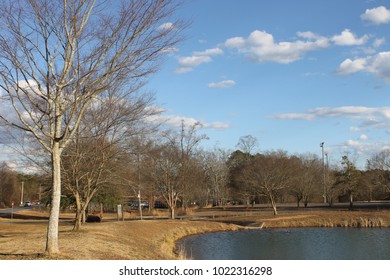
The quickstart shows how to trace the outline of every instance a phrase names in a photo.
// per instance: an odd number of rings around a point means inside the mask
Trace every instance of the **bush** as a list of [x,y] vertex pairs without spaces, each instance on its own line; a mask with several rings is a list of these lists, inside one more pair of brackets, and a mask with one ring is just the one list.
[[86,221],[87,223],[100,222],[101,222],[101,218],[98,216],[92,215],[88,215]]

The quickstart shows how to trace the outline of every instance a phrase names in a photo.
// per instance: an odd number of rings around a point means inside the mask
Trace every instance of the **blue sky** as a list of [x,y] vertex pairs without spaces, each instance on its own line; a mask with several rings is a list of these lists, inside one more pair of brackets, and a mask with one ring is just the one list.
[[343,153],[348,152],[362,167],[367,157],[373,153],[390,146],[390,1],[348,0],[337,1],[285,0],[262,1],[256,0],[197,0],[187,1],[178,14],[192,22],[185,34],[187,39],[167,56],[159,72],[151,80],[147,88],[156,93],[157,104],[165,109],[164,117],[169,119],[170,124],[177,125],[182,119],[189,123],[199,120],[203,125],[202,132],[211,137],[204,146],[211,147],[216,146],[233,150],[241,136],[252,135],[259,140],[258,151],[283,149],[291,154],[307,152],[321,154],[320,143],[325,141],[325,148],[331,162],[339,162]]

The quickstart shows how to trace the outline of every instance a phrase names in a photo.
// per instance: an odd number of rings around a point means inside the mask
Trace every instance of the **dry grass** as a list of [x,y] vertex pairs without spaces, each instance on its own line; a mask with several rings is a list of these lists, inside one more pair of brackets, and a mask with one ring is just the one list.
[[303,227],[390,227],[390,210],[372,211],[359,211],[337,210],[326,210],[304,211],[285,212],[275,216],[270,213],[258,214],[236,217],[227,217],[216,219],[219,221],[225,221],[234,222],[242,225],[261,224],[263,228]]
[[87,224],[78,232],[72,231],[72,224],[68,222],[61,222],[59,230],[59,243],[61,254],[54,257],[44,255],[45,244],[46,222],[33,220],[26,221],[14,219],[13,223],[0,224],[0,259],[66,259],[89,260],[108,260],[123,259],[144,260],[153,259],[157,260],[170,259],[175,259],[179,257],[174,251],[175,241],[187,235],[213,231],[238,230],[240,226],[214,222],[179,220],[152,220],[108,221],[100,223]]
[[[72,223],[64,221],[60,222],[59,242],[61,254],[53,257],[44,254],[47,222],[39,219],[48,216],[45,212],[25,211],[22,215],[23,219],[14,219],[12,223],[8,219],[0,218],[0,259],[66,259],[89,260],[113,260],[117,259],[138,260],[150,260],[179,259],[183,257],[179,250],[175,253],[175,245],[177,240],[185,236],[207,232],[246,229],[255,226],[261,226],[266,228],[277,227],[339,227],[352,226],[357,227],[390,226],[390,210],[374,211],[353,211],[335,210],[307,211],[301,210],[281,213],[277,216],[273,216],[270,212],[245,213],[223,212],[224,216],[218,215],[222,213],[213,209],[210,219],[203,218],[196,221],[197,212],[190,213],[193,220],[136,220],[116,221],[116,215],[108,216],[111,220],[100,223],[87,224],[78,232],[72,231]],[[61,218],[71,218],[73,214],[62,214]],[[27,213],[32,219],[26,220]],[[130,215],[125,218],[134,216]]]

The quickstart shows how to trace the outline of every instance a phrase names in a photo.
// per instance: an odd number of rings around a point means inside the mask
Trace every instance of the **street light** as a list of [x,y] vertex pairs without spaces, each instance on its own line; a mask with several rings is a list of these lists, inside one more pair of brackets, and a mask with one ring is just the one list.
[[327,202],[326,195],[325,177],[325,167],[324,150],[324,142],[322,142],[321,141],[320,146],[322,150],[322,157],[323,173],[323,193],[324,203],[326,203]]

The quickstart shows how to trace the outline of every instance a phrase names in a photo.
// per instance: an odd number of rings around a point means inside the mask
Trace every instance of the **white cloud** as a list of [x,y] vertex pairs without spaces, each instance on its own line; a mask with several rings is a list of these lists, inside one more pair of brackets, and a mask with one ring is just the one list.
[[378,38],[374,40],[373,46],[377,48],[381,46],[385,43],[385,39],[383,36],[382,38]]
[[284,113],[280,114],[276,114],[269,117],[271,118],[278,119],[283,119],[300,120],[305,120],[309,121],[315,119],[315,115],[307,113]]
[[191,126],[195,124],[199,123],[202,128],[213,129],[225,129],[230,127],[230,125],[226,123],[222,122],[207,122],[201,121],[191,117],[175,115],[168,115],[160,117],[163,121],[163,123],[169,126],[179,128],[180,128],[183,121],[186,126]]
[[199,52],[193,52],[193,56],[179,57],[178,60],[180,67],[175,71],[178,73],[183,73],[192,71],[193,69],[201,64],[206,63],[208,63],[212,61],[212,56],[219,55],[223,54],[223,50],[219,48],[215,48],[211,49],[206,49],[205,51]]
[[211,56],[223,54],[223,50],[219,48],[213,48],[211,49],[206,49],[205,51],[199,52],[194,52],[193,54],[196,56]]
[[166,22],[168,23],[165,23],[159,26],[158,29],[166,31],[164,30],[171,30],[175,28],[174,24],[170,22]]
[[361,19],[378,25],[381,24],[385,24],[390,22],[390,10],[383,6],[381,6],[371,9],[367,9],[364,14],[361,15]]
[[[311,109],[303,113],[292,113],[276,114],[269,117],[279,119],[306,120],[313,120],[320,117],[325,118],[335,118],[339,117],[359,119],[363,119],[369,121],[373,124],[377,119],[387,120],[390,121],[390,107],[379,107],[351,106],[343,106],[339,107],[323,107]],[[357,128],[355,127],[352,129],[357,130]],[[365,124],[369,124],[366,121]]]
[[363,134],[361,135],[360,135],[359,139],[362,140],[368,140],[368,136],[364,134]]
[[340,35],[336,35],[331,38],[331,39],[336,45],[345,46],[349,46],[362,45],[366,43],[368,41],[369,37],[368,35],[365,35],[360,38],[357,38],[355,34],[350,31],[349,29],[345,29]]
[[367,68],[368,72],[372,73],[381,79],[390,84],[390,52],[381,52],[376,55],[370,60],[370,64]]
[[176,53],[180,50],[178,48],[170,47],[166,47],[168,48],[164,48],[161,52],[162,53],[167,53],[169,54]]
[[245,47],[246,42],[244,38],[240,37],[232,37],[234,38],[227,39],[224,44],[226,48],[234,48],[241,49]]
[[362,128],[356,127],[350,127],[349,130],[353,132],[359,132],[361,129]]
[[207,129],[225,129],[230,128],[230,124],[223,122],[218,121],[214,122],[206,122],[202,120],[198,120],[192,117],[171,114],[167,114],[162,108],[158,107],[153,107],[150,109],[161,113],[148,117],[148,121],[153,123],[166,125],[172,127],[177,128],[181,128],[182,121],[187,126],[191,126],[195,124],[200,124],[201,127]]
[[355,147],[360,146],[360,142],[359,141],[351,140],[347,140],[346,145],[352,147],[350,146]]
[[390,84],[390,52],[381,52],[373,56],[369,56],[364,58],[358,58],[354,60],[348,59],[345,60],[341,63],[337,72],[341,75],[348,75],[353,74],[359,72],[367,72],[372,74]]
[[219,129],[225,129],[230,128],[230,125],[228,123],[220,122],[213,122],[209,123],[204,123],[203,126],[204,128]]
[[302,59],[303,55],[307,52],[322,48],[327,48],[329,45],[329,41],[326,37],[320,36],[311,32],[298,32],[297,36],[303,39],[292,42],[275,42],[273,35],[270,34],[264,31],[255,30],[247,38],[239,37],[234,37],[225,41],[224,46],[230,48],[237,49],[239,53],[243,53],[247,55],[249,59],[256,63],[262,63],[268,61],[284,64],[287,64]]
[[208,87],[213,88],[228,88],[233,86],[237,83],[233,80],[222,80],[224,81],[216,82],[212,82],[208,84]]
[[359,58],[361,59],[350,60],[352,59],[347,59],[345,60],[341,63],[337,72],[340,75],[350,75],[356,73],[365,69],[367,61],[365,58]]

